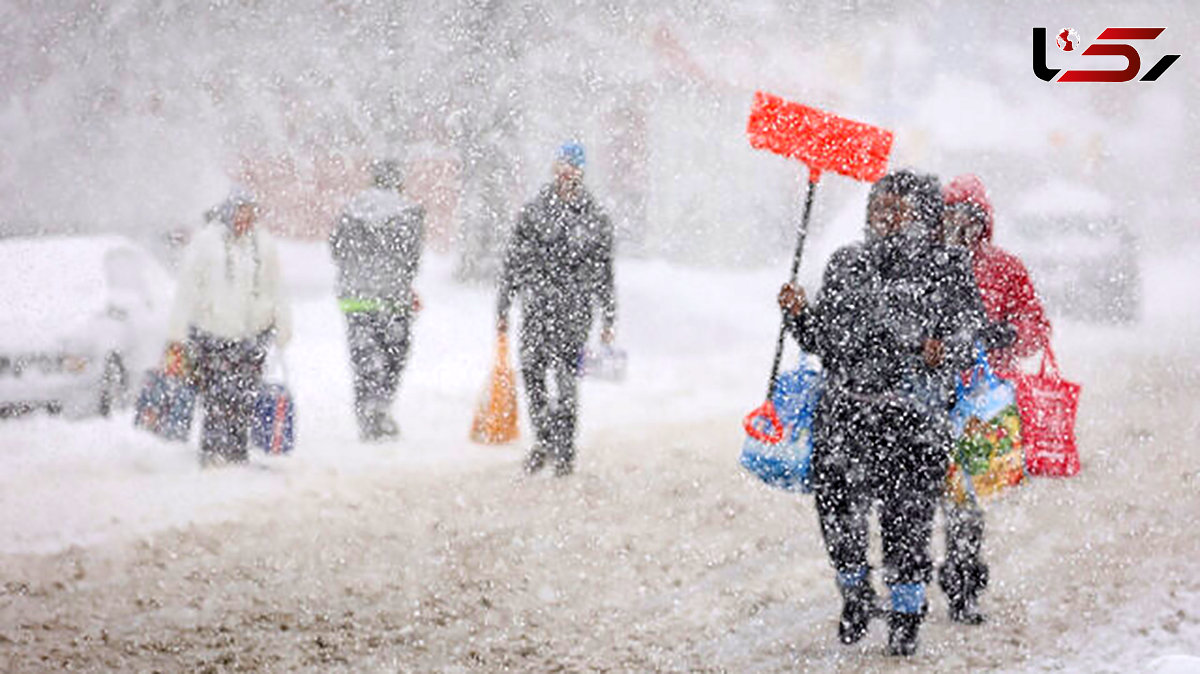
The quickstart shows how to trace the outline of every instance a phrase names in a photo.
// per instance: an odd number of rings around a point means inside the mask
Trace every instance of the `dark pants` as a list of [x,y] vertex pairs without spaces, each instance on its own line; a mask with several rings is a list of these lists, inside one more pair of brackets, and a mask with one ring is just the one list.
[[939,571],[940,583],[951,603],[962,602],[968,596],[974,597],[987,586],[990,568],[982,561],[981,553],[984,536],[984,513],[977,504],[956,502],[947,498],[942,500],[945,519],[946,561]]
[[372,423],[376,415],[386,412],[393,400],[406,364],[410,345],[409,328],[409,316],[403,312],[380,311],[346,312],[349,349],[354,376],[355,409],[360,425]]
[[[568,344],[552,348],[547,343],[535,348],[522,348],[522,373],[529,402],[530,413],[541,450],[554,456],[556,461],[569,464],[574,460],[578,389],[578,355],[582,347]],[[555,384],[555,395],[551,397],[548,384],[551,379]]]
[[840,579],[863,580],[868,574],[868,519],[873,504],[878,503],[883,552],[885,582],[893,587],[893,603],[896,599],[896,586],[919,586],[921,595],[932,574],[930,543],[934,513],[944,480],[946,461],[932,421],[924,415],[895,404],[861,401],[831,392],[821,401],[814,427],[813,481],[820,526],[830,559]]
[[253,339],[235,340],[221,338],[193,328],[189,335],[189,343],[195,366],[195,375],[204,410],[201,441],[201,460],[222,460],[230,462],[243,462],[247,460],[248,431],[252,420],[254,403],[262,384],[263,369],[270,333],[266,332]]

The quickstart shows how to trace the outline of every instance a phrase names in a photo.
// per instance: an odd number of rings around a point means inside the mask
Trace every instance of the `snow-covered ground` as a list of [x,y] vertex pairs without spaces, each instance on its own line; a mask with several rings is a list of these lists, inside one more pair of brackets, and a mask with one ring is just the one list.
[[833,638],[838,601],[809,500],[776,493],[749,480],[736,465],[742,415],[761,400],[778,319],[773,298],[783,271],[705,271],[625,259],[618,264],[620,342],[630,355],[629,377],[624,383],[584,382],[579,473],[567,480],[518,475],[522,446],[476,447],[465,436],[492,354],[493,292],[451,283],[452,259],[430,257],[417,283],[425,301],[397,410],[404,437],[394,444],[362,445],[355,438],[342,322],[330,295],[331,272],[321,245],[287,244],[284,253],[297,314],[296,341],[284,356],[299,408],[299,443],[295,455],[281,460],[257,456],[251,468],[200,472],[192,446],[165,443],[132,428],[129,417],[75,422],[40,415],[0,422],[0,669],[311,669],[433,671],[561,670],[1064,671],[1200,671],[1200,464],[1194,403],[1200,396],[1197,248],[1157,255],[1145,264],[1146,314],[1135,328],[1056,324],[1055,346],[1066,375],[1085,385],[1078,426],[1085,472],[1070,481],[1036,480],[990,506],[988,549],[994,580],[985,601],[993,620],[981,629],[950,624],[936,590],[919,657],[904,664],[883,658],[880,626],[859,646],[844,648]]

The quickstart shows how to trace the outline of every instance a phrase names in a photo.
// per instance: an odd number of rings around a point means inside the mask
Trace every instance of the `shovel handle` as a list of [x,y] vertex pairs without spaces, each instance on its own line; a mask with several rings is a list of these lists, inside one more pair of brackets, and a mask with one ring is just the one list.
[[[819,172],[810,169],[807,192],[802,216],[797,228],[797,243],[793,258],[789,280],[792,285],[796,283],[805,243]],[[779,371],[786,333],[786,318],[782,318],[767,391],[767,399],[770,400],[773,396],[776,379]]]

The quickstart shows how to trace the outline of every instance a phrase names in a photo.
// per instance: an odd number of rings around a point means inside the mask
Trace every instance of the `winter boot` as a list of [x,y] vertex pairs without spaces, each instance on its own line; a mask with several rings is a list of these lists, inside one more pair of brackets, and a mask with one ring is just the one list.
[[526,474],[533,475],[542,469],[545,465],[547,458],[547,454],[541,443],[535,443],[529,451],[523,464],[523,469]]
[[986,622],[986,615],[979,610],[978,605],[979,595],[988,583],[989,571],[986,565],[976,563],[974,564],[946,564],[939,571],[939,582],[948,599],[949,605],[949,616],[953,621],[970,625],[978,625]]
[[838,627],[838,638],[844,644],[849,645],[858,642],[866,634],[870,619],[877,614],[877,596],[871,584],[868,573],[865,569],[859,572],[846,574],[838,573],[838,580],[843,599],[843,607]]
[[377,415],[375,424],[377,435],[380,439],[395,439],[401,434],[397,423],[390,415],[385,412],[381,412]]
[[571,475],[573,472],[573,460],[569,458],[565,458],[561,456],[556,456],[554,466],[554,475],[557,477],[565,477]]
[[574,450],[569,441],[564,441],[556,448],[554,458],[554,473],[556,477],[565,477],[573,473]]
[[919,627],[927,610],[924,583],[901,583],[889,585],[891,597],[892,610],[888,617],[889,629],[888,654],[895,656],[909,656],[914,654],[917,648]]
[[888,654],[892,656],[910,656],[915,654],[918,644],[918,634],[922,616],[918,613],[902,613],[894,612],[889,615],[888,621],[889,625]]
[[381,435],[379,425],[380,413],[367,403],[359,403],[356,410],[356,416],[358,423],[360,435],[360,440],[364,442],[370,442],[378,440]]

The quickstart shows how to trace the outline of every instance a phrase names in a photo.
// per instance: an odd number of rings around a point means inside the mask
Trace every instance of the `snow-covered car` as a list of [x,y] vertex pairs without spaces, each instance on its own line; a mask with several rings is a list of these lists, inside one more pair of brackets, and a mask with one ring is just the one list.
[[112,236],[49,236],[0,240],[0,285],[5,294],[0,304],[0,416],[37,406],[72,416],[105,415],[128,402],[134,375],[153,365],[161,355],[173,282],[165,270],[142,248],[127,238]]
[[1141,289],[1137,239],[1127,223],[1119,216],[1108,197],[1088,187],[1062,181],[1051,181],[1027,193],[1017,201],[1014,220],[1009,225],[999,224],[996,236],[1000,245],[1009,248],[1025,261],[1038,291],[1051,314],[1088,321],[1129,323],[1137,319],[1141,303]]

